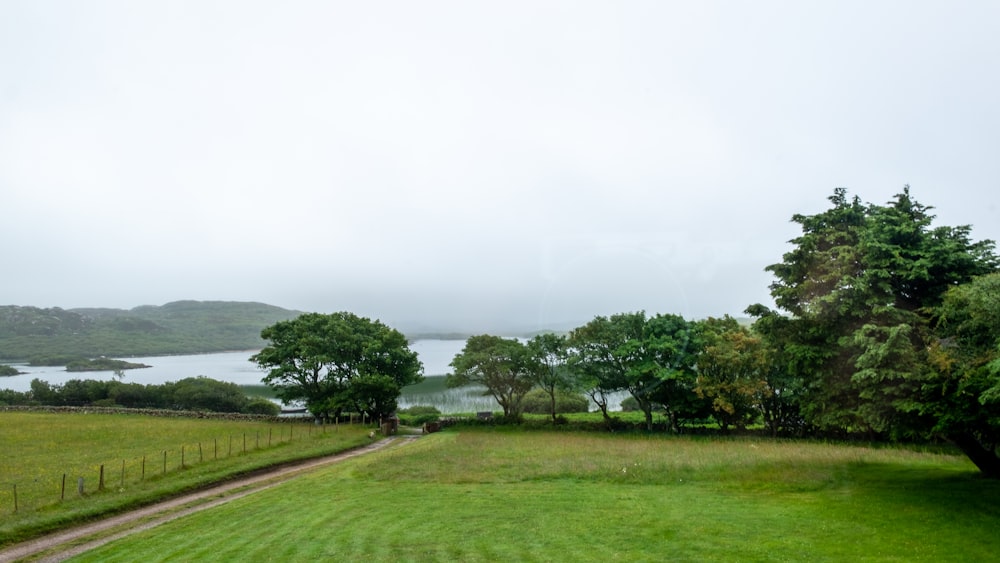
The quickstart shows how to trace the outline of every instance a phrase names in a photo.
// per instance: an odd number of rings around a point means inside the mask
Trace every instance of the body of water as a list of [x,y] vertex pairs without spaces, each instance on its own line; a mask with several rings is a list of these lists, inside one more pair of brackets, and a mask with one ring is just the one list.
[[[159,384],[191,377],[203,376],[242,385],[259,384],[266,373],[248,360],[257,350],[204,354],[130,358],[120,358],[130,362],[146,364],[152,367],[124,371],[124,382],[147,384]],[[0,387],[21,392],[30,390],[31,379],[40,379],[54,385],[60,385],[71,379],[112,380],[114,375],[112,371],[68,372],[61,366],[29,366],[25,364],[11,364],[24,374],[8,377],[0,377]],[[410,344],[410,349],[417,353],[424,366],[424,375],[444,375],[450,371],[448,365],[457,353],[461,351],[465,342],[461,340],[418,340]]]
[[[205,354],[124,358],[120,359],[152,366],[147,368],[125,370],[123,381],[127,383],[157,384],[200,376],[243,385],[261,385],[265,372],[248,360],[257,350]],[[432,405],[447,413],[489,411],[499,411],[499,406],[491,396],[485,396],[481,387],[466,387],[430,393],[408,394],[400,398],[400,408],[416,405]],[[54,385],[60,385],[71,379],[111,380],[114,376],[112,371],[68,372],[61,366],[30,366],[23,364],[11,364],[24,374],[0,378],[0,388],[22,392],[29,391],[31,380],[37,378]],[[443,376],[450,372],[449,362],[464,348],[465,340],[418,340],[411,343],[410,347],[423,363],[425,376]],[[620,410],[619,403],[628,393],[621,393],[612,402],[612,410]]]

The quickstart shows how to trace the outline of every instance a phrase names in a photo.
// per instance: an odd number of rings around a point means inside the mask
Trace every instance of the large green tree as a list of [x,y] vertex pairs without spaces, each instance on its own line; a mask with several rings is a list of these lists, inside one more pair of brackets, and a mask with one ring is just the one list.
[[387,416],[395,409],[395,401],[403,387],[422,381],[422,366],[415,352],[411,351],[404,335],[376,320],[360,317],[348,311],[330,314],[309,313],[287,321],[282,321],[264,329],[260,335],[270,343],[249,359],[269,372],[262,380],[272,387],[283,401],[303,401],[311,413],[318,417],[334,415],[349,409],[364,413],[375,419]]
[[[615,314],[609,317],[599,316],[571,333],[569,342],[574,351],[573,368],[591,383],[590,397],[604,397],[609,392],[628,391],[644,414],[647,429],[653,429],[652,414],[655,405],[664,406],[675,429],[679,429],[679,421],[689,413],[697,398],[694,393],[695,378],[693,368],[697,347],[692,324],[677,315],[658,315],[648,318],[644,312]],[[606,406],[598,403],[607,418]]]
[[925,387],[925,397],[921,404],[922,408],[934,418],[936,431],[952,437],[986,475],[1000,478],[1000,459],[997,455],[1000,444],[1000,274],[990,274],[949,290],[939,311],[937,329],[944,338],[931,349],[932,364],[936,374]]
[[534,377],[538,370],[538,365],[525,345],[516,339],[484,334],[470,337],[461,352],[455,355],[450,365],[454,371],[446,375],[446,385],[451,388],[469,385],[482,385],[486,390],[486,394],[493,396],[502,409],[506,419],[519,420],[522,413],[522,400],[527,392],[531,390],[535,382]]
[[763,413],[763,405],[770,392],[767,377],[771,362],[770,356],[762,338],[753,334],[730,316],[719,318],[709,318],[697,323],[702,348],[696,359],[697,377],[696,394],[711,400],[713,416],[724,432],[734,426],[742,431]]
[[576,390],[576,381],[568,365],[569,353],[566,336],[550,333],[546,333],[534,336],[527,344],[529,354],[534,361],[535,367],[531,376],[536,386],[547,395],[549,403],[549,412],[554,424],[557,419],[557,395],[562,391]]
[[[839,187],[830,198],[833,207],[815,215],[793,215],[803,231],[780,263],[767,267],[777,278],[770,288],[776,304],[791,316],[786,322],[769,324],[781,333],[784,360],[788,369],[803,380],[801,410],[810,422],[823,429],[843,429],[885,435],[924,433],[932,424],[923,391],[935,375],[927,354],[938,339],[930,327],[945,290],[996,270],[998,264],[992,241],[973,242],[970,227],[932,226],[931,208],[917,202],[906,188],[885,205],[865,204]],[[768,317],[767,309],[757,306],[752,308],[760,317]]]

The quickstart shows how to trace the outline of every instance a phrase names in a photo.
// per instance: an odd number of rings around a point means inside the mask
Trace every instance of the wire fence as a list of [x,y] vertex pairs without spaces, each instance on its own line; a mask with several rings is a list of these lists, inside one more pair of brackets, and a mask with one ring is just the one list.
[[[337,432],[340,422],[332,424],[279,424],[256,430],[235,433],[183,443],[167,449],[151,449],[141,453],[125,455],[72,467],[43,466],[35,469],[30,479],[0,480],[0,518],[26,511],[107,492],[125,493],[127,489],[147,481],[159,479],[199,465],[227,459],[278,446],[319,433]],[[359,419],[355,421],[367,425],[368,421]],[[355,422],[353,418],[346,422],[352,426]]]

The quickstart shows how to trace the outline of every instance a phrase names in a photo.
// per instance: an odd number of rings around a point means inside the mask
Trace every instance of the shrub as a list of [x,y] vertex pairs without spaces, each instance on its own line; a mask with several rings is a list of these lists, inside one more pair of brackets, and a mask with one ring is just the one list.
[[280,407],[275,403],[265,398],[259,397],[250,400],[242,412],[245,414],[257,414],[273,416],[277,416],[280,412]]
[[401,424],[408,426],[421,426],[425,423],[435,421],[440,417],[440,412],[435,406],[415,406],[398,411]]
[[174,383],[165,385],[169,390],[172,401],[172,407],[181,410],[199,410],[219,412],[240,412],[249,402],[246,396],[235,383],[224,382],[201,376],[182,379]]
[[[623,400],[620,404],[623,412],[637,412],[641,410],[637,401],[632,395]],[[658,405],[654,404],[653,408],[653,412],[666,412],[662,405]]]
[[[587,398],[579,394],[560,392],[556,392],[556,414],[588,412],[589,408],[589,403]],[[543,389],[535,389],[526,394],[522,402],[523,412],[531,414],[550,414],[551,400],[550,396]]]

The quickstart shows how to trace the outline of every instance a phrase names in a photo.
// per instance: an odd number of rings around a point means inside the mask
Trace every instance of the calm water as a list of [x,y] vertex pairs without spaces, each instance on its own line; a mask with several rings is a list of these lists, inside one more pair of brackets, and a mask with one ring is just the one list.
[[[265,373],[248,360],[257,350],[207,354],[124,358],[128,361],[150,365],[150,368],[126,370],[123,381],[144,384],[160,384],[200,375],[237,384],[260,384]],[[431,405],[446,413],[465,413],[483,411],[499,411],[499,406],[491,396],[484,396],[481,387],[467,387],[423,394],[408,394],[399,399],[400,408],[416,405]],[[35,367],[22,364],[12,364],[25,374],[11,377],[0,377],[0,387],[22,392],[30,390],[30,380],[37,378],[57,385],[73,379],[111,380],[114,372],[67,372],[61,367]],[[410,344],[410,349],[417,353],[424,366],[424,374],[430,376],[447,374],[450,370],[449,364],[466,342],[462,340],[418,340]],[[625,394],[612,402],[613,410],[618,410],[618,404]]]
[[[126,370],[123,381],[144,384],[158,384],[201,375],[217,380],[243,384],[260,384],[265,373],[248,360],[257,350],[206,354],[128,358],[122,358],[128,361],[153,366],[149,368]],[[24,364],[11,364],[25,374],[9,377],[0,377],[0,387],[22,392],[30,390],[30,380],[37,378],[53,384],[61,384],[73,379],[111,380],[114,372],[67,372],[63,367],[51,366],[28,366]],[[410,349],[417,353],[424,365],[425,375],[444,375],[450,371],[448,364],[466,343],[460,340],[418,340],[410,344]]]

